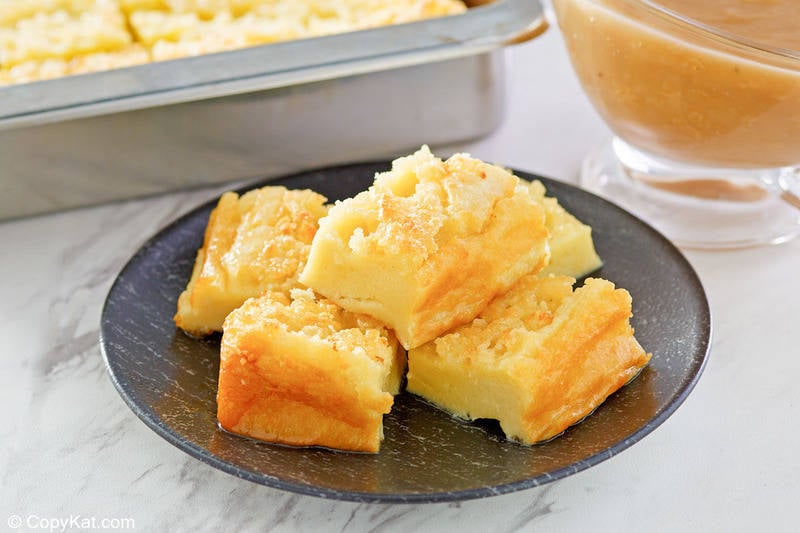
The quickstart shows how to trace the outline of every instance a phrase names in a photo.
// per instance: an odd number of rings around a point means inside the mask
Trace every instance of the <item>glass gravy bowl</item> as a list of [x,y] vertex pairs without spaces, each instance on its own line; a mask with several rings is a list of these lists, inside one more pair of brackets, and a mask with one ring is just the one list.
[[[780,31],[780,12],[763,11],[762,3],[799,9],[787,0],[758,1],[720,0],[689,4],[687,0],[552,0],[575,72],[586,94],[616,136],[610,142],[592,152],[584,162],[581,184],[644,217],[681,246],[699,248],[725,248],[784,242],[800,233],[800,51],[776,46],[775,39],[754,40],[747,32],[747,14],[734,11],[741,6],[760,9],[753,22]],[[718,20],[731,24],[712,25],[689,17],[699,10],[711,9]],[[787,18],[784,30],[796,32],[797,12]],[[680,5],[686,3],[688,13],[674,10]],[[741,34],[730,31],[731,26],[744,29]],[[800,37],[789,44],[800,49]]]

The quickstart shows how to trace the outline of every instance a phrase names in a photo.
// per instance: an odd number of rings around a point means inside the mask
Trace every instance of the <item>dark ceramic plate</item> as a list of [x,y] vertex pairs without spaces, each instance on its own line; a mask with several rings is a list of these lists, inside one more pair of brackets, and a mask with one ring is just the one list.
[[[630,290],[634,301],[634,325],[639,342],[654,355],[651,362],[636,379],[613,395],[589,417],[550,442],[528,447],[505,441],[495,425],[459,421],[404,392],[398,396],[392,412],[385,417],[385,440],[379,454],[353,454],[313,448],[299,449],[270,445],[219,431],[215,418],[219,336],[199,341],[175,329],[172,319],[178,296],[187,282],[213,203],[207,204],[182,217],[147,242],[123,269],[110,291],[102,314],[101,343],[111,378],[126,403],[154,431],[185,452],[234,476],[277,488],[320,497],[367,502],[429,502],[463,500],[511,492],[540,485],[586,469],[626,449],[656,428],[683,402],[695,384],[705,364],[710,340],[710,311],[700,280],[679,251],[656,231],[628,213],[591,194],[562,183],[519,172],[519,177],[540,179],[569,211],[593,227],[596,246],[606,265],[596,274]],[[389,163],[368,163],[308,172],[269,182],[293,188],[312,188],[332,200],[347,198],[368,187],[376,171],[388,169]]]

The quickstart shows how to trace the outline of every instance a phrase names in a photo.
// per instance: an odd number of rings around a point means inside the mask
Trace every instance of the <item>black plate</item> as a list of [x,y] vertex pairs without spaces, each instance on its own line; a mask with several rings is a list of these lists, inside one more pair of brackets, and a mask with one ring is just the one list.
[[[379,454],[352,454],[321,449],[281,447],[234,436],[219,430],[215,418],[219,336],[203,340],[192,339],[176,329],[172,320],[178,296],[188,280],[213,201],[180,218],[148,241],[125,266],[110,290],[102,315],[101,346],[112,380],[127,404],[150,428],[181,450],[223,471],[257,483],[319,497],[368,502],[429,502],[463,500],[505,493],[546,483],[586,469],[628,448],[664,421],[686,398],[701,374],[708,353],[711,329],[709,306],[698,277],[679,251],[655,230],[616,206],[575,187],[518,171],[519,177],[542,180],[550,192],[570,211],[594,228],[595,245],[606,265],[596,274],[630,290],[634,300],[634,325],[639,342],[654,355],[648,367],[632,382],[613,395],[589,417],[552,441],[529,447],[506,441],[492,424],[477,425],[456,420],[407,393],[400,394],[391,413],[385,417],[385,440]],[[348,198],[369,186],[376,171],[388,169],[390,163],[365,163],[302,173],[268,183],[295,188],[312,188],[332,200]]]

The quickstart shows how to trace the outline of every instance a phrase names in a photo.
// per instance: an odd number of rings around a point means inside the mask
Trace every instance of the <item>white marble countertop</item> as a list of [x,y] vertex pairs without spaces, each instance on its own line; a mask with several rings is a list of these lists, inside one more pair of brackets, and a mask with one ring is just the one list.
[[[633,447],[591,469],[539,488],[461,504],[381,505],[328,501],[281,492],[234,478],[182,453],[147,428],[125,405],[108,378],[97,343],[101,308],[114,276],[140,244],[161,226],[219,191],[208,189],[0,223],[0,242],[4,251],[0,269],[0,332],[5,370],[0,376],[4,413],[0,457],[0,531],[18,516],[24,529],[52,525],[44,520],[71,520],[67,530],[82,525],[77,519],[131,519],[139,531],[191,531],[224,529],[232,531],[414,531],[418,530],[503,531],[541,529],[561,531],[797,531],[793,520],[800,497],[800,425],[795,422],[800,412],[800,274],[800,240],[774,247],[738,251],[686,253],[706,287],[712,305],[714,338],[710,361],[695,390],[671,418]],[[578,88],[557,31],[551,30],[543,38],[508,50],[511,69],[508,119],[495,134],[478,142],[440,149],[442,153],[463,148],[482,158],[569,181],[575,179],[583,154],[609,134]]]

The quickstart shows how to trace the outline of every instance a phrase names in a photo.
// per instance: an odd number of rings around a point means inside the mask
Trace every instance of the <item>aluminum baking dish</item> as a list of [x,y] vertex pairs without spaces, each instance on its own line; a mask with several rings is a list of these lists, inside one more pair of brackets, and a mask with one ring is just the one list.
[[492,131],[502,119],[504,95],[503,45],[530,38],[546,26],[541,5],[535,0],[498,0],[457,15],[343,34],[271,44],[232,51],[0,88],[0,219],[167,191],[186,187],[283,174],[297,170],[359,159],[391,156],[423,143],[438,144],[479,137]]

